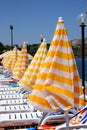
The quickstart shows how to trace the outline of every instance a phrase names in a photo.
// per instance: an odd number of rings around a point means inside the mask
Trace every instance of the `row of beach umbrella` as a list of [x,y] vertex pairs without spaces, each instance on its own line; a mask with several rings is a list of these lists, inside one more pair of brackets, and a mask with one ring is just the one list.
[[[49,49],[47,53],[47,50],[45,38],[37,51],[31,63],[29,65],[28,58],[27,47],[25,43],[23,45],[22,49],[19,53],[18,59],[17,56],[17,50],[16,46],[13,50],[13,52],[10,57],[7,65],[7,69],[11,69],[13,73],[13,78],[20,80],[19,83],[22,86],[30,90],[33,89],[33,90],[29,98],[30,101],[34,104],[34,103],[42,106],[40,108],[46,110],[46,107],[48,111],[52,109],[57,110],[58,110],[59,107],[63,107],[61,108],[66,109],[69,107],[69,108],[73,106],[83,105],[84,101],[82,96],[83,92],[81,84],[77,66],[75,60],[72,48],[68,39],[68,35],[66,30],[64,26],[64,22],[62,18],[63,17],[60,17],[56,27],[52,41]],[[42,104],[42,99],[44,99],[44,101]],[[39,100],[41,103],[41,104],[38,102]],[[45,103],[47,104],[44,105],[44,102]],[[35,100],[36,98],[36,102]],[[45,105],[45,109],[44,108]]]
[[29,61],[28,58],[27,47],[25,43],[24,43],[21,51],[18,58],[18,61],[17,61],[13,70],[13,78],[19,80],[21,79],[25,71],[28,66]]
[[27,49],[26,44],[24,44],[20,53],[15,64],[15,58],[16,54],[15,51],[16,47],[13,51],[14,53],[12,57],[14,57],[13,60],[13,66],[15,66],[10,69],[13,71],[13,78],[18,79],[19,81],[19,85],[23,87],[28,89],[30,91],[31,89],[31,94],[30,94],[28,99],[31,104],[36,108],[44,112],[53,112],[58,111],[61,107],[64,111],[70,109],[73,107],[82,107],[86,104],[84,104],[83,92],[77,66],[75,60],[74,54],[69,40],[67,31],[64,25],[64,21],[62,17],[59,17],[57,24],[52,41],[49,49],[47,53],[46,41],[45,38],[44,38],[30,64],[28,61]]

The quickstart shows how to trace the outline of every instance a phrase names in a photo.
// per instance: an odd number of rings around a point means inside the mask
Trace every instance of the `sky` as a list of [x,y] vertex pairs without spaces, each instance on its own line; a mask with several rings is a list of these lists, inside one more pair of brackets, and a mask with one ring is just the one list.
[[11,31],[9,26],[12,25],[13,25],[13,44],[18,44],[19,46],[23,44],[23,42],[27,42],[30,44],[35,44],[40,43],[40,35],[43,34],[46,39],[47,43],[50,43],[52,40],[57,23],[59,17],[63,17],[65,28],[67,29],[68,35],[69,40],[77,39],[81,38],[81,29],[77,23],[77,16],[82,13],[85,12],[87,5],[87,0],[0,0],[0,42],[4,43],[2,44],[6,44],[10,45],[11,43]]

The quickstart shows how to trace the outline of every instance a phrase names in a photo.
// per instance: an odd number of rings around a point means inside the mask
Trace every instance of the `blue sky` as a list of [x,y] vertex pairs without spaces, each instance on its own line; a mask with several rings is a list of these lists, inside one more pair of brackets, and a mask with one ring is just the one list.
[[14,44],[22,45],[24,41],[28,41],[30,44],[35,43],[40,43],[40,34],[44,34],[48,43],[52,40],[55,29],[57,23],[58,17],[62,16],[64,20],[65,26],[68,32],[69,40],[70,40],[82,37],[81,36],[80,32],[80,28],[77,24],[76,21],[77,15],[85,11],[87,4],[87,0],[0,0],[0,42],[4,43],[5,44],[9,44],[10,46],[10,30],[9,25],[11,25],[11,23],[14,27],[13,32],[13,38]]

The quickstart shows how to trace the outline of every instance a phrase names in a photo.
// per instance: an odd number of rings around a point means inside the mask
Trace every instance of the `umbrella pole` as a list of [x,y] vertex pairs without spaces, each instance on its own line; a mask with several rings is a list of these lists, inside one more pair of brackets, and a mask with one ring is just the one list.
[[65,113],[66,122],[66,126],[67,130],[69,130],[69,115],[68,114],[69,110],[66,110]]

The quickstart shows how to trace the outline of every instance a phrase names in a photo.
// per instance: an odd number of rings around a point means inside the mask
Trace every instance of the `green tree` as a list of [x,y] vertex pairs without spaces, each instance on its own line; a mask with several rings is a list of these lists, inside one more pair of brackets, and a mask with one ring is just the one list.
[[0,53],[1,55],[4,49],[5,49],[4,45],[0,42]]

